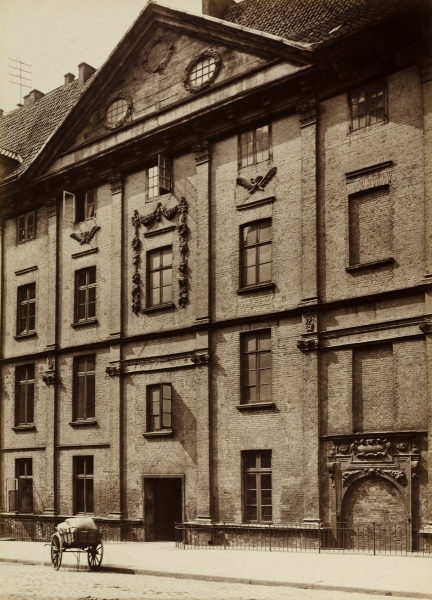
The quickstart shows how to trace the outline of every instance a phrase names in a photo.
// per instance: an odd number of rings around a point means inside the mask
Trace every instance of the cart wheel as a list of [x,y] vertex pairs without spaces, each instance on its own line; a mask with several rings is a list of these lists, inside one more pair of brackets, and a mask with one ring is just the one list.
[[51,542],[51,561],[54,569],[59,571],[62,561],[62,544],[60,539],[57,535],[53,535]]
[[90,570],[98,570],[101,566],[103,555],[103,544],[101,540],[97,545],[93,546],[88,549],[88,563]]

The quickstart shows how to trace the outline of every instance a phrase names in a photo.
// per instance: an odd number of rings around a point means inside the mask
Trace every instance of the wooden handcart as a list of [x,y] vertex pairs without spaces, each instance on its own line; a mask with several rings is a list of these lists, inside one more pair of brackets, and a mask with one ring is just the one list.
[[79,566],[80,556],[81,553],[86,553],[87,557],[88,565],[91,570],[96,570],[100,568],[103,556],[103,548],[102,535],[95,524],[92,518],[84,517],[74,517],[68,519],[56,526],[56,532],[52,535],[51,542],[51,561],[54,569],[57,570],[61,567],[63,553],[68,552],[72,552],[77,558],[77,566]]

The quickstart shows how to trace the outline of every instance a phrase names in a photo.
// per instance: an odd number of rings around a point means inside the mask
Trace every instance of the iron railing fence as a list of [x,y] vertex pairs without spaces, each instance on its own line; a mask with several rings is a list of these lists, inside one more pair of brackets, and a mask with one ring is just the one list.
[[390,522],[372,522],[368,523],[339,523],[333,527],[317,523],[252,525],[224,523],[212,524],[176,523],[176,547],[184,549],[233,549],[246,550],[330,552],[337,553],[386,554],[421,556],[432,556],[432,534],[421,524]]
[[[49,542],[57,524],[64,519],[22,518],[18,519],[2,518],[0,521],[0,539],[6,540],[23,541],[42,541]],[[128,523],[110,524],[98,523],[96,519],[96,524],[101,532],[104,543],[117,542],[143,541],[143,527],[141,523],[137,525]]]

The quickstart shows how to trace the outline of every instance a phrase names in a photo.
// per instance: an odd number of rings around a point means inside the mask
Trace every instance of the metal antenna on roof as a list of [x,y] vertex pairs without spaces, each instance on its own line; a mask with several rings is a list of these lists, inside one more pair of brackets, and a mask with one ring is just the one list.
[[[9,72],[9,75],[16,78],[18,80],[9,80],[9,82],[20,86],[20,106],[22,103],[23,98],[22,89],[25,88],[31,88],[31,84],[30,86],[22,82],[26,81],[31,82],[31,77],[29,78],[23,76],[23,73],[30,74],[32,73],[31,69],[32,65],[25,63],[18,59],[14,59],[9,56],[9,68],[17,73]],[[30,71],[23,68],[24,66],[30,67]]]

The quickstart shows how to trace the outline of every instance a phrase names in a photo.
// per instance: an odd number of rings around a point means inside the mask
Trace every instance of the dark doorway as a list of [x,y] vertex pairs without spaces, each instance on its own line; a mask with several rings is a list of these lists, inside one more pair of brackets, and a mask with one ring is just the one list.
[[145,537],[146,541],[175,541],[175,522],[182,522],[182,479],[177,477],[164,478],[150,478],[144,477],[144,504],[145,526]]

